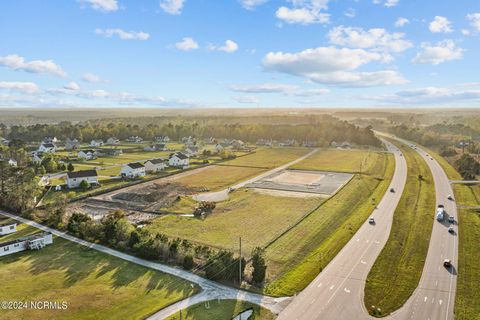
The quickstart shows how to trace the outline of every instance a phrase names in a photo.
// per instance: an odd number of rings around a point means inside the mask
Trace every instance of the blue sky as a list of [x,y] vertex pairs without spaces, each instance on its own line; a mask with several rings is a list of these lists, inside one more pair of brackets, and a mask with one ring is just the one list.
[[425,107],[430,106],[453,107],[475,107],[480,101],[480,41],[480,2],[465,0],[222,0],[55,0],[49,1],[5,0],[0,3],[0,106],[5,107],[346,107]]

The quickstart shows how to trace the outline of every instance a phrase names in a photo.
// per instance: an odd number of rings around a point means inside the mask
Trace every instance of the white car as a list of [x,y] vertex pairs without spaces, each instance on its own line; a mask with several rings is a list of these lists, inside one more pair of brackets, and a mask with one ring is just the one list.
[[449,216],[448,219],[448,220],[450,223],[454,223],[455,222],[455,218],[453,216]]

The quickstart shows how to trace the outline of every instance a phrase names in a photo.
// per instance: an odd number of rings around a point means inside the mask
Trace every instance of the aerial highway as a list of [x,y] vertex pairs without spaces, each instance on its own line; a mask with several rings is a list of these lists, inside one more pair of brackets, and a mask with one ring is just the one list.
[[[394,188],[395,192],[387,192],[372,215],[376,221],[376,225],[370,225],[367,220],[343,249],[306,289],[301,292],[280,315],[278,319],[371,319],[364,305],[364,293],[365,281],[370,270],[389,237],[394,212],[401,197],[407,176],[407,164],[397,147],[384,140],[387,147],[395,156],[396,165],[390,188]],[[426,261],[419,285],[411,297],[404,306],[386,318],[393,319],[453,319],[453,307],[455,295],[457,256],[457,227],[455,223],[453,235],[447,232],[448,223],[435,221]],[[413,147],[426,160],[434,178],[437,205],[444,204],[447,215],[452,215],[457,218],[455,202],[447,199],[448,195],[454,195],[447,177],[440,165],[428,153],[417,147]],[[453,267],[449,269],[443,268],[443,259],[451,259]],[[411,143],[401,140],[404,144],[411,145]]]

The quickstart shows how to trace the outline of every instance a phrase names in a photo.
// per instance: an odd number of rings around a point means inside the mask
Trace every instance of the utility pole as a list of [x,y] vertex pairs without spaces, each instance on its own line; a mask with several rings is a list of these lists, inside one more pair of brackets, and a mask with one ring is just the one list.
[[242,244],[241,235],[239,238],[239,287],[241,287],[242,279],[242,248]]

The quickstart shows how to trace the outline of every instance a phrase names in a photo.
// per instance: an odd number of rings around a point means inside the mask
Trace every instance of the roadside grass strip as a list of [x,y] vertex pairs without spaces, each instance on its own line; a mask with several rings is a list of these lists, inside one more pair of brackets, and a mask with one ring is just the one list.
[[[0,296],[1,301],[54,301],[66,302],[67,308],[59,308],[37,310],[28,308],[14,310],[0,309],[1,320],[34,319],[142,319],[173,303],[186,298],[198,292],[200,288],[184,280],[119,259],[54,236],[54,243],[38,251],[26,251],[0,257],[0,278],[2,282]],[[35,228],[23,224],[19,226],[19,231],[1,239],[3,241],[11,240],[40,231]]]
[[278,296],[293,295],[304,289],[339,252],[352,237],[372,212],[387,190],[394,172],[395,162],[392,155],[385,153],[380,153],[372,170],[376,176],[364,175],[355,175],[353,179],[336,194],[325,202],[316,210],[306,217],[286,234],[281,237],[267,248],[266,252],[268,284],[264,290],[268,295]]
[[[271,320],[275,319],[275,315],[268,310],[255,304],[249,302],[234,300],[212,300],[193,305],[181,311],[181,317],[180,312],[165,319],[166,320],[176,320],[180,319],[187,320],[205,320],[222,319],[229,320],[246,310],[250,309],[254,310],[252,314],[248,319],[251,320]],[[247,319],[247,315],[245,313],[241,319]]]
[[[394,214],[392,226],[388,241],[378,257],[369,274],[366,281],[364,302],[368,309],[373,305],[382,311],[375,316],[385,316],[401,307],[408,299],[417,287],[422,273],[428,250],[433,223],[433,216],[435,212],[435,193],[433,177],[428,166],[418,153],[402,144],[400,148],[404,155],[408,166],[407,179],[404,191]],[[400,142],[393,141],[396,145]]]

